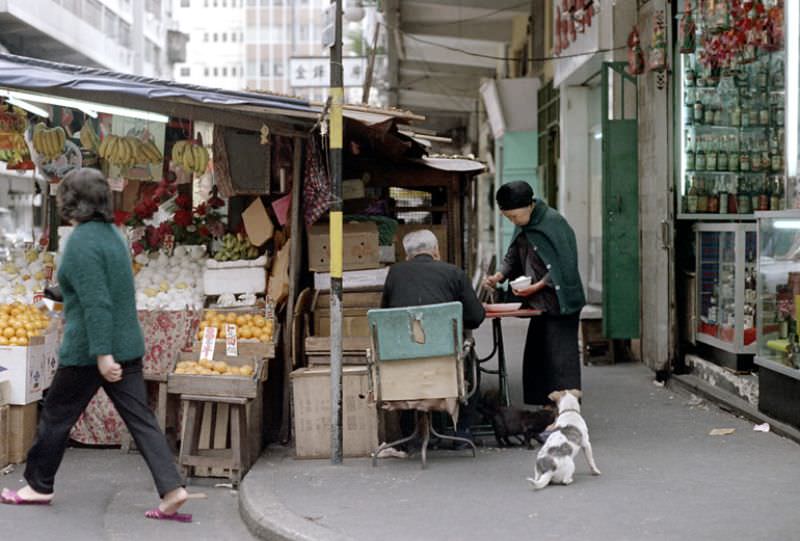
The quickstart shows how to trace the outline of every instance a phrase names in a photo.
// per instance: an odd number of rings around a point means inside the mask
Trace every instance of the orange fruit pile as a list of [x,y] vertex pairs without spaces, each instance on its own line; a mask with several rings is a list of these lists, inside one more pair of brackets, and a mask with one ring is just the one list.
[[201,359],[197,362],[191,361],[182,361],[177,364],[174,373],[179,374],[204,375],[215,375],[244,376],[249,377],[253,375],[254,371],[253,366],[249,365],[240,365],[242,366],[230,365],[223,361],[213,361],[205,359]]
[[226,325],[236,325],[237,329],[237,335],[240,340],[252,340],[267,343],[271,342],[273,337],[274,327],[273,321],[259,314],[235,312],[218,312],[209,310],[204,313],[204,318],[200,325],[200,328],[197,334],[197,339],[201,340],[205,329],[208,327],[216,327],[218,330],[218,338],[222,339],[226,338]]
[[0,304],[0,346],[28,346],[30,338],[43,335],[50,324],[50,319],[44,312],[33,306],[19,303],[12,304]]

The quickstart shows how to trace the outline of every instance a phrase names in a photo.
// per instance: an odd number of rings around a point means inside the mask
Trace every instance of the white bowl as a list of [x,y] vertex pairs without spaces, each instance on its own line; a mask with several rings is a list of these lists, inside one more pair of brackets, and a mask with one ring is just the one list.
[[532,282],[532,278],[528,276],[522,276],[510,282],[511,289],[517,290],[525,288],[530,286]]

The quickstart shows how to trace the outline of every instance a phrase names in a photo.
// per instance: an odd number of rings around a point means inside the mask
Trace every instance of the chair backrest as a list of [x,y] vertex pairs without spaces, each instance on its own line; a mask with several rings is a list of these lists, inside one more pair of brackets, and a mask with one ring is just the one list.
[[460,301],[422,306],[370,310],[367,315],[371,333],[372,351],[372,376],[377,401],[414,400],[432,398],[461,398],[464,394],[462,347],[462,306]]

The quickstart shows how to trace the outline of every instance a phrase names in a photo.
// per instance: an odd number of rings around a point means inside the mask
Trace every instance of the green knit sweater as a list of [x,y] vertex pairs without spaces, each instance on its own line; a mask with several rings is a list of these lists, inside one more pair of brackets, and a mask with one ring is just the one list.
[[512,237],[510,249],[514,249],[514,241],[518,235],[524,233],[531,245],[536,247],[538,254],[549,270],[551,282],[555,288],[562,314],[572,314],[580,311],[585,304],[583,287],[578,268],[578,258],[575,234],[571,227],[562,215],[547,205],[544,201],[537,198],[529,223],[522,227],[516,227]]
[[133,273],[128,247],[120,234],[113,224],[98,222],[86,222],[77,226],[67,241],[57,275],[64,300],[65,329],[60,350],[60,366],[81,366],[96,365],[98,355],[112,354],[117,362],[122,363],[142,357],[144,353],[144,340],[137,316]]

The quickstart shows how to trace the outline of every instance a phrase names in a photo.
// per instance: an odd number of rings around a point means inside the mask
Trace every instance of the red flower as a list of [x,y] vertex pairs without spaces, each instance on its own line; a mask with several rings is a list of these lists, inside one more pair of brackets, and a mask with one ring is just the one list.
[[207,202],[209,207],[214,208],[214,209],[223,207],[225,204],[224,200],[220,198],[217,196],[213,196]]
[[210,231],[208,227],[204,225],[202,225],[198,230],[199,235],[204,238],[206,238],[210,237]]
[[119,210],[114,212],[114,223],[118,226],[126,223],[131,217],[131,213]]
[[142,201],[134,208],[134,212],[138,218],[142,220],[146,219],[151,218],[158,208],[158,204],[153,201],[148,199]]
[[206,215],[207,211],[207,207],[205,202],[202,203],[196,207],[195,212],[196,215],[201,216],[201,217]]
[[146,238],[149,245],[151,249],[156,248],[159,244],[161,240],[161,235],[158,229],[152,226],[148,226],[146,230]]
[[144,248],[140,242],[138,241],[132,243],[132,250],[135,256],[143,252]]
[[162,238],[167,235],[169,234],[173,234],[172,226],[167,222],[164,222],[159,225],[158,230],[159,236]]
[[184,194],[176,196],[175,202],[176,206],[181,209],[187,209],[185,210],[191,209],[192,201],[190,197]]
[[175,224],[181,226],[186,227],[192,224],[193,220],[191,211],[183,209],[180,209],[175,212],[173,220]]

